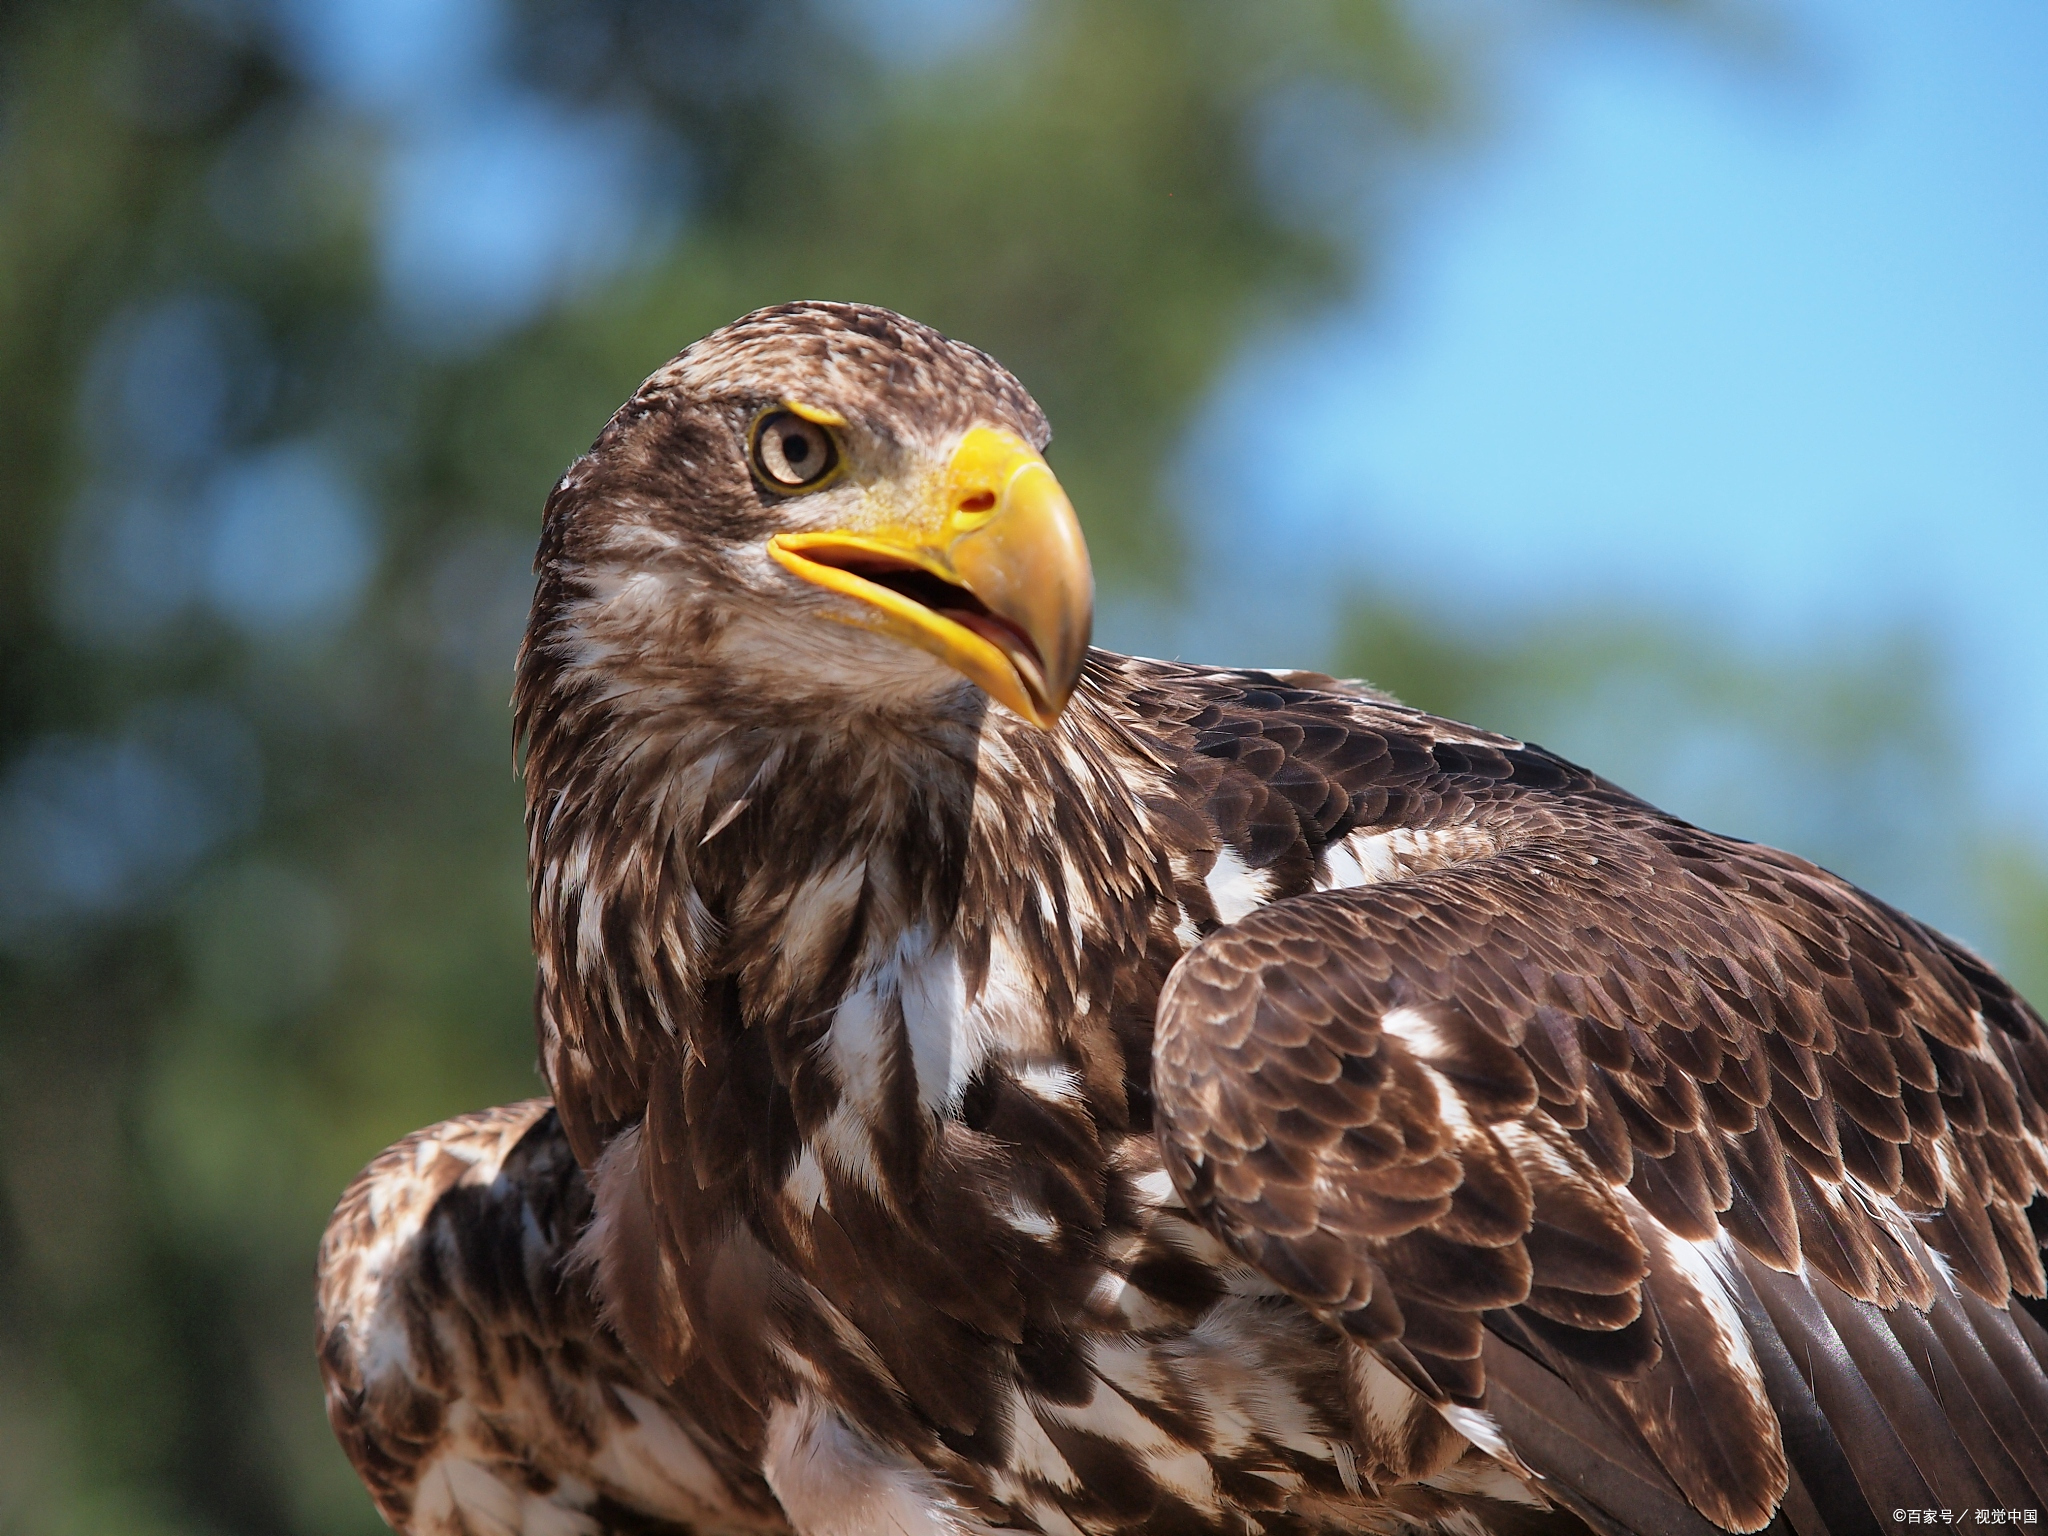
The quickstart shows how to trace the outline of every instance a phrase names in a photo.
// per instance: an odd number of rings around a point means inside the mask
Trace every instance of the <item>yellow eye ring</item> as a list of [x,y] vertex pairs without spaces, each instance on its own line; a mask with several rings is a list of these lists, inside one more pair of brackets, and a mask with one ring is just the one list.
[[756,417],[749,431],[748,454],[751,469],[762,486],[778,494],[798,494],[817,490],[836,476],[842,465],[840,446],[831,426],[844,420],[835,414],[785,405],[768,409]]

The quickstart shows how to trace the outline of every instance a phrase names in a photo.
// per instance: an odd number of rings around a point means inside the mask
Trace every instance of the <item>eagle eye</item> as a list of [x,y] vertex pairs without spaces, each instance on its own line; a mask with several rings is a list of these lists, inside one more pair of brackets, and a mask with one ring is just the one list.
[[752,434],[751,458],[756,473],[768,485],[780,491],[810,490],[824,481],[839,464],[838,445],[829,429],[790,410],[773,410],[758,418]]

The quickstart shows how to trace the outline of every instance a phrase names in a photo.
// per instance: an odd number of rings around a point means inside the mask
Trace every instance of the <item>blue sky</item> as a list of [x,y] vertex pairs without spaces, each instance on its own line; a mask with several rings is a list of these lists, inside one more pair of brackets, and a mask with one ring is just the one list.
[[[1246,511],[1313,537],[1379,586],[1469,619],[1476,599],[1509,615],[1599,601],[1679,614],[1772,654],[1809,644],[1854,648],[1904,626],[1932,637],[1951,664],[1958,703],[1993,719],[1984,790],[2048,829],[2048,787],[2032,766],[2048,759],[2048,8],[2026,0],[1930,5],[1894,0],[1802,0],[1772,9],[1786,24],[1773,63],[1644,28],[1589,24],[1552,39],[1509,76],[1501,118],[1471,164],[1432,184],[1370,302],[1263,343],[1245,358],[1209,413],[1207,525]],[[1326,643],[1312,604],[1254,638],[1270,648]],[[1110,623],[1143,632],[1156,624],[1112,612]],[[1250,417],[1252,427],[1225,440],[1220,423]]]
[[[1536,47],[1512,35],[1482,133],[1411,179],[1370,292],[1249,347],[1193,426],[1178,481],[1197,557],[1191,604],[1180,610],[1106,592],[1097,635],[1121,649],[1270,665],[1328,665],[1337,601],[1362,586],[1438,612],[1455,628],[1585,606],[1666,614],[1774,658],[1889,652],[1901,629],[1932,639],[1946,662],[1981,805],[1943,825],[2018,825],[2048,847],[2048,549],[2048,5],[2039,0],[1724,0],[1780,22],[1775,47],[1720,46],[1677,28],[1521,0],[1415,0],[1418,14],[1450,24],[1552,29]],[[541,98],[502,69],[503,0],[270,0],[286,51],[335,104],[380,124],[378,259],[406,333],[455,351],[481,344],[668,242],[687,221],[687,150],[634,121]],[[97,466],[59,560],[58,610],[81,634],[138,645],[195,602],[268,642],[345,622],[378,560],[374,507],[330,445],[309,438],[243,450],[236,427],[275,383],[255,315],[230,295],[194,291],[115,315],[90,367],[86,400],[104,402],[110,365],[147,384],[126,459]],[[93,911],[170,881],[251,797],[253,748],[226,722],[171,713],[110,744],[53,737],[0,781],[0,861],[19,871],[0,907],[0,938],[30,904]],[[1838,782],[1754,774],[1755,743],[1697,741],[1622,704],[1623,742],[1666,749],[1639,779],[1613,740],[1588,742],[1599,766],[1708,823],[1821,852]],[[915,70],[1001,39],[1029,0],[828,0],[880,57]],[[1852,870],[1908,904],[1976,930],[1911,821],[1926,804],[1904,780],[1874,816],[1900,867]],[[230,228],[262,211],[261,183],[231,154],[213,188]],[[524,553],[492,544],[478,569],[510,572],[511,614],[523,603]],[[488,583],[465,566],[436,588],[469,608]],[[1733,761],[1723,779],[1770,803],[1715,797],[1715,750]],[[1343,194],[1342,166],[1285,190]],[[1235,537],[1248,518],[1288,537]]]
[[[2020,801],[2048,834],[2048,789],[2027,771],[2048,753],[2048,7],[2036,0],[1725,0],[1770,23],[1747,46],[1587,7],[1576,24],[1520,0],[1429,0],[1420,14],[1450,24],[1550,30],[1536,47],[1516,34],[1476,144],[1414,178],[1385,268],[1358,301],[1251,347],[1195,427],[1179,491],[1214,562],[1189,615],[1108,593],[1101,638],[1133,649],[1290,664],[1325,660],[1336,595],[1364,581],[1465,622],[1584,603],[1670,612],[1777,655],[1812,643],[1838,653],[1911,628],[1941,648],[1961,706],[1998,721],[1984,789],[1994,803]],[[568,113],[513,89],[496,70],[499,0],[275,0],[294,52],[333,95],[392,122],[382,254],[398,308],[443,320],[456,347],[518,322],[564,288],[599,279],[680,215],[646,197],[674,155],[618,121]],[[831,0],[881,56],[926,65],[1002,32],[1024,0]],[[1217,536],[1249,516],[1299,537],[1262,541],[1286,556],[1264,597],[1242,601],[1246,540]]]

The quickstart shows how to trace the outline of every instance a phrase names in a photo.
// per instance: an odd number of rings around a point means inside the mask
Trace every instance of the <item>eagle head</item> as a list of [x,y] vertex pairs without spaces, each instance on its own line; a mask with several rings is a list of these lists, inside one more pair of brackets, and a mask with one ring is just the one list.
[[979,707],[974,688],[1040,727],[1056,721],[1079,678],[1092,622],[1092,575],[1073,508],[1039,453],[1050,435],[1043,414],[1017,380],[986,354],[879,307],[811,302],[759,309],[693,344],[646,381],[557,485],[546,507],[535,604],[520,662],[520,726],[529,734],[546,700],[601,699],[612,710],[674,710],[762,726],[780,718],[930,711],[954,695]]

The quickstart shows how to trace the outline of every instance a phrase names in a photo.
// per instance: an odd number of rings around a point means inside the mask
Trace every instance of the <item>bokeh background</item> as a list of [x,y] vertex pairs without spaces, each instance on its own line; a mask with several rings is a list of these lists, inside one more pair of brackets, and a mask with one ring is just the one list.
[[535,1092],[519,811],[506,700],[542,496],[622,397],[684,342],[761,302],[835,296],[891,304],[996,352],[1037,392],[1098,559],[1105,643],[1191,659],[1325,666],[1576,756],[1697,821],[1802,850],[1961,935],[2048,992],[2048,13],[2033,1],[1699,0],[13,0],[0,6],[0,1533],[355,1533],[379,1527],[325,1431],[310,1348],[311,1257],[335,1193],[371,1153],[422,1122]]

